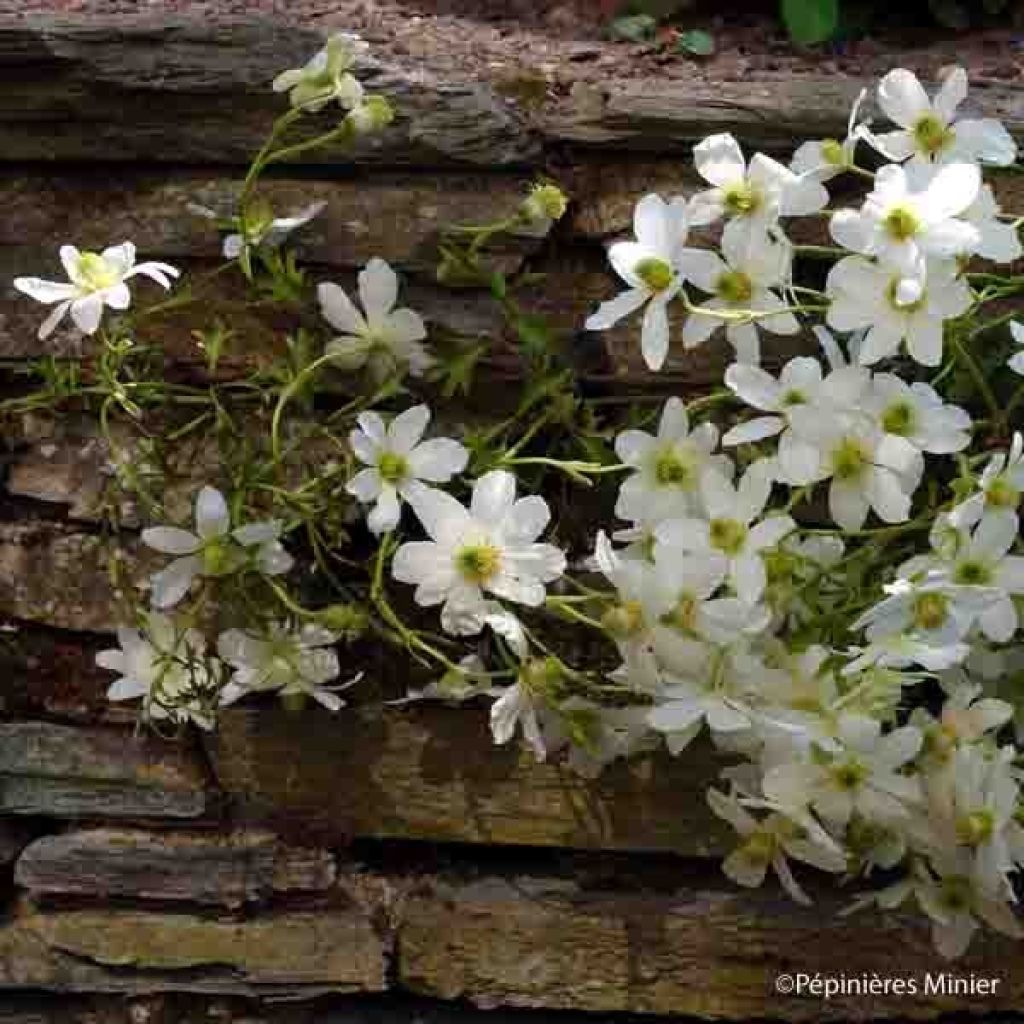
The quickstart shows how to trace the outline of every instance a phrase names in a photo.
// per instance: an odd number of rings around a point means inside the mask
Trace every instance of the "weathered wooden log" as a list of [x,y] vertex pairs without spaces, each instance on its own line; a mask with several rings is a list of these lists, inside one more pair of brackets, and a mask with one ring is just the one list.
[[322,849],[291,846],[281,843],[273,833],[253,829],[218,835],[102,828],[78,831],[43,837],[30,844],[18,860],[15,881],[39,896],[95,896],[106,898],[173,901],[234,907],[276,896],[327,891],[333,883],[336,871],[332,854]]
[[725,848],[727,832],[706,807],[705,791],[725,762],[701,744],[677,760],[661,755],[615,765],[591,781],[558,762],[540,763],[519,745],[495,749],[482,709],[424,706],[384,712],[345,710],[334,716],[227,708],[216,733],[207,738],[207,746],[218,783],[241,820],[262,821],[300,837],[304,829],[343,836],[619,850],[671,851],[689,856],[715,855]]
[[206,777],[195,747],[116,729],[72,727],[40,722],[0,722],[0,813],[60,817],[104,816],[112,819],[195,818],[203,814],[206,804]]
[[[104,162],[247,163],[264,140],[274,119],[289,108],[283,97],[271,93],[270,84],[279,71],[304,64],[324,43],[326,32],[248,18],[230,23],[180,19],[138,22],[92,16],[75,19],[44,18],[8,20],[0,25],[0,66],[17,67],[0,100],[0,159],[11,161],[99,160]],[[363,162],[432,165],[452,162],[493,165],[523,164],[537,159],[539,149],[533,136],[508,104],[484,84],[440,78],[419,66],[404,68],[385,56],[361,60],[356,73],[368,91],[386,95],[396,108],[397,118],[387,130],[366,139],[353,150],[334,148],[312,159],[342,165]],[[303,139],[328,131],[337,121],[336,108],[304,120]]]

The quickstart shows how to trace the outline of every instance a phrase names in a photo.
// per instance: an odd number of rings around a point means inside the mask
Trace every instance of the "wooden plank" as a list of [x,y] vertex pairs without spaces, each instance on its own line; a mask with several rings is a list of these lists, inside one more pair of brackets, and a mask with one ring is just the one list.
[[15,877],[16,884],[47,897],[76,895],[139,900],[162,900],[234,907],[276,896],[321,892],[330,888],[335,878],[334,859],[327,850],[285,845],[268,831],[248,830],[219,834],[167,832],[156,833],[135,829],[100,828],[42,837],[29,845],[18,859]]
[[240,820],[267,822],[283,832],[400,839],[617,850],[669,851],[688,856],[718,855],[724,848],[727,832],[707,808],[704,793],[724,762],[700,744],[678,760],[659,755],[616,764],[592,781],[556,761],[540,763],[518,745],[494,748],[483,709],[424,706],[402,710],[346,710],[334,716],[238,708],[225,709],[218,730],[206,740],[216,779]]
[[206,808],[206,775],[195,747],[125,730],[65,726],[41,722],[0,722],[0,813],[62,817],[105,816],[109,818],[197,818]]
[[[269,87],[278,71],[303,65],[323,44],[326,33],[285,23],[249,18],[227,22],[173,17],[132,22],[123,17],[90,16],[75,18],[45,17],[0,22],[0,69],[5,85],[0,101],[0,161],[73,161],[247,164],[263,141],[275,117],[287,110],[286,101]],[[354,163],[507,165],[529,163],[539,156],[536,141],[513,110],[485,84],[442,78],[417,65],[406,68],[390,60],[362,59],[356,73],[368,91],[387,95],[398,112],[390,128],[364,140],[353,152],[336,148],[315,158],[324,163],[348,167]],[[337,121],[336,109],[308,119],[308,138],[328,131]]]
[[[725,1021],[776,1019],[794,1022],[833,1020],[932,1019],[945,1015],[1019,1010],[1024,1003],[1024,965],[1016,942],[989,934],[977,939],[968,956],[950,965],[932,949],[927,923],[920,918],[870,912],[845,918],[836,915],[843,903],[832,895],[811,908],[799,907],[773,891],[735,892],[715,882],[669,884],[662,890],[623,887],[589,892],[571,880],[505,876],[458,882],[428,878],[404,900],[399,938],[398,981],[404,988],[443,999],[467,999],[476,1005],[669,1014]],[[824,979],[913,979],[917,992],[820,997],[779,994],[775,986],[780,975],[794,980],[799,973]],[[950,996],[926,991],[926,977],[945,973],[964,981],[972,977],[995,980],[994,994]]]

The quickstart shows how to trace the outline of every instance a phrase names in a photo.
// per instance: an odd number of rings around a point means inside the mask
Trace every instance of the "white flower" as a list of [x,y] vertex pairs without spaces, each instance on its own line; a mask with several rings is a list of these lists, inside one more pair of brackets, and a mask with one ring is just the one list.
[[170,617],[151,611],[145,617],[143,631],[119,626],[117,632],[120,649],[109,649],[96,653],[96,664],[121,675],[106,692],[109,700],[118,701],[142,698],[144,716],[152,720],[167,720],[177,723],[192,721],[206,730],[213,727],[213,710],[217,695],[217,679],[205,654],[205,639],[197,629],[181,629]]
[[391,267],[384,260],[374,257],[358,275],[358,290],[364,312],[360,313],[343,289],[337,284],[326,282],[319,285],[317,291],[321,312],[330,325],[341,332],[341,336],[327,343],[325,351],[334,356],[339,366],[351,370],[367,367],[375,378],[382,380],[394,372],[407,370],[414,376],[421,376],[436,360],[420,342],[427,334],[421,315],[408,308],[395,308],[398,294],[398,279]]
[[795,407],[816,403],[822,382],[822,369],[817,360],[809,357],[794,357],[784,365],[777,380],[761,368],[745,363],[734,363],[727,368],[724,379],[727,387],[748,405],[770,415],[756,417],[732,428],[722,437],[722,443],[729,446],[758,441],[779,434],[788,429],[789,411]]
[[682,336],[684,346],[689,349],[702,344],[721,326],[726,326],[726,335],[741,363],[758,363],[760,356],[758,327],[773,334],[790,335],[799,333],[799,324],[786,303],[773,289],[784,285],[789,275],[790,247],[764,236],[749,240],[730,223],[722,234],[722,259],[711,251],[689,250],[683,261],[684,273],[698,288],[715,296],[690,314],[683,327]]
[[978,162],[1004,166],[1015,163],[1017,148],[1015,142],[1000,122],[990,118],[955,120],[956,109],[967,95],[968,81],[964,68],[956,67],[947,76],[932,101],[914,74],[904,69],[893,70],[883,77],[878,89],[878,102],[884,112],[901,129],[875,136],[866,135],[867,140],[889,159],[901,161],[913,156],[916,160],[949,163],[957,161]]
[[395,554],[392,570],[396,580],[416,585],[415,600],[422,606],[442,605],[442,626],[448,632],[473,635],[482,629],[490,610],[483,593],[534,607],[544,602],[545,584],[561,576],[565,567],[564,552],[550,544],[534,542],[548,524],[550,514],[547,504],[539,495],[516,499],[516,482],[513,474],[498,470],[486,474],[475,483],[469,510],[448,494],[434,489],[423,489],[412,505],[431,540],[403,544]]
[[1024,490],[1024,435],[1015,431],[1009,452],[994,455],[986,465],[978,482],[978,491],[950,512],[949,521],[956,528],[966,528],[975,524],[985,515],[1001,515],[1017,524],[1016,510]]
[[841,141],[833,138],[805,141],[795,152],[790,163],[790,169],[797,175],[808,175],[822,182],[827,181],[843,173],[855,165],[855,151],[857,143],[862,135],[858,122],[860,109],[867,94],[867,89],[862,89],[851,109],[845,138]]
[[[1000,263],[1008,263],[1020,259],[1024,252],[1017,229],[1012,222],[1000,219],[1001,209],[990,185],[982,184],[975,201],[960,216],[977,230],[979,237],[977,244],[973,248],[973,253],[984,259]],[[971,252],[965,250],[957,255],[964,257],[970,256]]]
[[989,640],[1005,642],[1011,639],[1019,626],[1018,613],[1013,598],[1024,594],[1024,556],[1008,554],[1017,539],[1016,517],[989,514],[982,517],[971,534],[960,532],[954,544],[936,551],[934,557],[925,556],[911,561],[903,571],[921,562],[934,565],[950,582],[960,587],[984,589],[992,598],[978,617],[978,625]]
[[142,532],[142,543],[156,550],[176,557],[168,566],[151,577],[151,600],[154,608],[169,608],[178,603],[188,591],[195,577],[220,577],[251,567],[269,576],[285,574],[294,562],[279,542],[282,524],[275,520],[243,525],[232,529],[230,514],[224,496],[213,487],[203,486],[195,501],[195,533],[176,527],[151,527]]
[[[787,810],[769,805],[770,813],[761,820],[755,819],[734,794],[727,795],[710,788],[707,792],[708,802],[713,812],[732,826],[741,838],[741,844],[725,858],[722,867],[726,875],[742,886],[755,888],[763,884],[768,868],[772,867],[783,886],[794,900],[802,904],[811,904],[810,899],[796,881],[788,864],[787,855],[829,872],[838,873],[846,870],[847,860],[842,849],[809,814]],[[767,803],[759,800],[757,806]]]
[[801,176],[761,153],[754,154],[748,167],[738,144],[731,134],[723,133],[708,137],[694,147],[694,160],[697,172],[714,187],[695,194],[690,201],[690,219],[693,226],[710,224],[725,216],[734,222],[740,234],[751,240],[759,238],[775,225],[780,216],[808,215],[822,209],[828,203],[828,192],[811,176]]
[[[1021,348],[1011,356],[1007,363],[1010,369],[1019,375],[1024,375],[1024,348]],[[1016,321],[1012,321],[1009,326],[1013,340],[1019,345],[1024,346],[1024,325]]]
[[641,348],[647,366],[655,371],[660,369],[667,355],[669,343],[668,303],[678,294],[683,282],[678,268],[688,232],[686,200],[679,198],[666,202],[657,194],[648,194],[637,202],[634,213],[635,241],[614,243],[609,249],[608,258],[616,272],[629,287],[613,299],[602,303],[586,322],[586,329],[592,331],[608,329],[624,317],[646,305],[641,332]]
[[980,172],[974,164],[953,164],[933,171],[929,168],[888,165],[877,171],[873,188],[859,210],[838,210],[830,219],[830,233],[838,244],[860,255],[877,257],[884,267],[894,269],[902,278],[921,278],[926,257],[954,257],[974,250],[980,241],[978,229],[960,217],[976,200],[981,183]]
[[[228,223],[239,230],[227,234],[223,240],[222,251],[225,259],[234,260],[261,247],[273,248],[282,244],[289,235],[315,218],[327,205],[327,201],[317,201],[306,206],[296,214],[288,217],[273,217],[269,209],[258,211],[258,215],[247,223],[241,217],[232,217]],[[196,203],[190,203],[188,207],[190,211],[209,220],[219,220],[215,211]]]
[[902,774],[900,769],[915,757],[921,745],[922,735],[916,727],[906,726],[882,734],[880,721],[866,716],[846,714],[840,716],[837,728],[837,746],[803,763],[787,762],[771,768],[764,777],[764,795],[787,807],[812,807],[827,822],[844,827],[855,811],[869,821],[890,824],[905,820],[913,807],[921,802],[921,790],[918,778]]
[[912,465],[923,453],[950,454],[963,450],[969,445],[971,422],[969,414],[958,406],[946,404],[930,385],[920,382],[908,384],[894,374],[880,373],[874,376],[865,398],[865,406],[886,436],[883,442],[886,453],[884,460],[891,465]]
[[179,270],[164,263],[150,261],[135,264],[136,248],[130,241],[106,249],[100,253],[79,251],[75,246],[65,245],[60,248],[60,257],[70,283],[49,281],[37,278],[19,277],[14,280],[14,288],[39,302],[56,307],[39,328],[38,337],[43,340],[52,333],[68,312],[79,331],[92,335],[98,330],[104,306],[119,310],[128,309],[131,300],[130,292],[125,282],[136,275],[146,276],[166,289],[171,288],[171,280],[179,275]]
[[374,504],[367,519],[370,530],[377,535],[393,530],[399,523],[401,498],[408,501],[427,483],[445,483],[466,467],[469,453],[459,442],[446,438],[421,441],[430,418],[430,409],[425,405],[418,405],[402,412],[386,425],[380,415],[372,411],[361,413],[357,418],[358,428],[349,434],[350,443],[357,458],[368,467],[359,471],[347,484],[346,490],[365,504]]
[[755,464],[748,469],[736,486],[714,471],[705,473],[701,481],[701,492],[708,519],[691,518],[667,521],[656,533],[661,543],[704,555],[724,558],[727,562],[730,582],[741,601],[754,605],[760,598],[766,585],[766,572],[762,554],[778,543],[797,526],[789,515],[772,515],[753,525],[764,509],[771,492],[772,479],[762,464]]
[[[829,511],[834,521],[845,530],[860,530],[871,508],[887,523],[904,522],[909,516],[912,494],[917,482],[912,467],[884,464],[883,434],[866,415],[841,407],[831,409],[823,403],[819,406],[800,407],[793,409],[791,442],[779,451],[779,464],[787,481],[798,486],[830,478]],[[829,375],[855,381],[856,366]]]
[[956,273],[955,265],[948,261],[929,261],[925,280],[914,282],[917,287],[906,293],[901,289],[909,282],[897,272],[857,256],[841,259],[829,272],[825,289],[832,302],[825,317],[829,325],[838,331],[868,330],[858,355],[860,364],[869,365],[898,352],[901,342],[905,342],[908,354],[916,361],[927,366],[938,366],[942,359],[944,322],[965,313],[972,301],[970,288]]
[[361,103],[364,90],[350,72],[356,60],[369,49],[368,44],[355,35],[339,32],[331,35],[324,47],[300,69],[285,70],[274,79],[272,86],[274,92],[289,92],[289,101],[292,107],[316,112],[335,100],[345,109],[353,109]]
[[665,401],[656,436],[637,429],[628,429],[616,436],[615,451],[622,463],[637,470],[621,485],[614,514],[622,519],[650,522],[693,514],[703,472],[709,468],[727,476],[732,476],[732,465],[727,457],[711,455],[718,443],[718,430],[712,423],[702,423],[690,430],[686,407],[680,399],[673,397]]
[[220,634],[217,644],[218,655],[234,669],[228,683],[221,692],[221,704],[229,704],[249,693],[277,691],[281,696],[308,695],[330,710],[337,711],[345,702],[323,685],[337,677],[340,672],[339,658],[332,648],[339,637],[321,625],[307,623],[294,630],[283,623],[273,622],[262,633],[233,628]]

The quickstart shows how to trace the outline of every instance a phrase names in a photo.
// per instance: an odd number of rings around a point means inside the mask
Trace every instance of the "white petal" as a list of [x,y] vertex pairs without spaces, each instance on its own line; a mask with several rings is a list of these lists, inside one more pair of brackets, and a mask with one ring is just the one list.
[[774,416],[766,416],[753,419],[730,429],[722,438],[722,445],[727,446],[733,446],[746,443],[752,443],[781,433],[786,428],[786,422],[782,417]]
[[200,544],[199,538],[189,531],[174,527],[154,527],[142,530],[141,539],[145,545],[161,552],[178,556],[191,554],[196,551]]
[[933,107],[936,114],[947,124],[953,121],[956,109],[966,97],[968,88],[968,80],[966,72],[963,68],[958,66],[953,68],[945,77],[933,101]]
[[413,475],[418,478],[429,482],[440,483],[446,482],[465,469],[469,458],[469,451],[460,443],[450,438],[435,438],[417,445],[409,454],[409,462]]
[[764,564],[759,556],[751,553],[741,555],[733,561],[731,577],[736,589],[737,596],[744,602],[750,605],[756,604],[763,592],[766,584],[766,574]]
[[185,596],[192,580],[201,571],[201,560],[194,555],[177,559],[151,577],[151,601],[154,607],[162,609],[174,606]]
[[198,494],[195,505],[195,513],[196,529],[200,538],[206,540],[226,534],[230,526],[230,516],[225,498],[217,489],[205,485]]
[[669,322],[665,302],[655,297],[649,304],[643,319],[641,337],[641,349],[646,364],[651,371],[660,371],[668,352],[669,342]]
[[721,187],[742,179],[746,172],[746,164],[739,145],[731,134],[723,133],[707,137],[694,148],[693,152],[696,169],[703,178],[712,184]]
[[394,418],[387,429],[388,447],[393,451],[406,456],[423,436],[431,416],[428,406],[421,404],[407,409]]
[[39,302],[49,304],[65,301],[77,294],[75,286],[67,283],[54,282],[32,277],[19,277],[14,280],[13,284],[16,289]]
[[356,474],[346,485],[346,491],[354,496],[363,503],[369,503],[376,500],[384,486],[379,473],[375,468],[365,468]]
[[103,299],[100,294],[95,293],[72,301],[70,308],[71,317],[78,328],[85,334],[92,335],[97,331],[102,317],[103,307]]
[[649,293],[641,289],[632,288],[621,293],[614,298],[601,303],[596,311],[589,316],[585,323],[585,329],[589,331],[605,330],[615,325],[619,321],[642,306],[649,297]]
[[931,104],[925,91],[914,74],[906,69],[896,69],[885,75],[878,87],[878,102],[885,114],[894,122],[904,128],[913,128],[918,119],[931,112]]
[[367,325],[365,320],[339,285],[329,282],[318,284],[317,294],[322,314],[329,324],[339,331],[351,335],[364,335],[367,331]]
[[394,307],[397,300],[398,288],[397,276],[389,265],[382,259],[374,256],[358,275],[358,287],[361,301],[367,320],[371,327],[381,324],[386,316]]
[[372,533],[379,535],[393,530],[398,524],[400,518],[401,508],[400,502],[395,488],[390,486],[383,487],[375,504],[368,515],[367,524]]
[[474,519],[487,524],[496,525],[500,523],[510,510],[515,499],[516,481],[514,474],[501,470],[492,470],[477,480],[474,486],[471,501],[470,511]]

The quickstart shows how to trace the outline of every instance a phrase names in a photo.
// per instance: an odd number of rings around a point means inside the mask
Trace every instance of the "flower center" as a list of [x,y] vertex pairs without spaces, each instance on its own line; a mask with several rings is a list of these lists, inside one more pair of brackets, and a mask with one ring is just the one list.
[[935,155],[951,143],[954,137],[954,131],[945,125],[933,114],[926,114],[917,121],[913,128],[913,135],[919,149],[930,155]]
[[986,498],[988,503],[996,507],[1016,508],[1020,500],[1020,491],[1016,488],[1004,477],[995,477],[986,490]]
[[888,213],[884,219],[884,225],[890,237],[897,241],[905,241],[915,236],[920,228],[920,222],[918,216],[911,208],[904,206],[895,206]]
[[845,166],[847,162],[846,154],[842,145],[839,141],[833,138],[823,139],[821,146],[821,153],[824,160],[830,165],[838,167]]
[[551,220],[559,220],[566,212],[568,200],[566,196],[558,186],[551,184],[533,186],[527,199],[533,209],[539,210],[543,216]]
[[641,281],[652,291],[662,291],[670,285],[673,279],[673,271],[669,264],[663,260],[656,258],[646,258],[639,261],[635,266],[634,271]]
[[732,184],[725,189],[723,196],[723,204],[728,212],[735,216],[749,215],[757,210],[761,204],[761,198],[757,191],[747,182],[743,181]]
[[850,759],[833,766],[831,774],[835,783],[840,789],[848,791],[858,788],[867,778],[867,770],[857,759]]
[[855,438],[844,438],[832,452],[833,475],[841,480],[852,480],[861,476],[869,464],[869,453],[863,443]]
[[947,909],[957,912],[970,909],[972,887],[969,879],[961,875],[944,877],[941,882],[940,901]]
[[882,427],[885,432],[893,435],[906,436],[912,433],[915,425],[915,411],[913,405],[908,401],[900,400],[889,406],[884,412],[882,418]]
[[977,559],[966,559],[956,565],[953,576],[955,582],[961,585],[984,586],[991,582],[993,574],[989,566]]
[[244,557],[230,537],[216,537],[204,544],[201,555],[203,567],[203,575],[213,577],[226,575],[236,570]]
[[679,488],[685,490],[691,490],[696,484],[696,467],[692,458],[685,455],[676,448],[671,446],[663,449],[657,454],[654,465],[654,476],[657,483],[662,486]]
[[377,463],[377,469],[380,477],[386,482],[395,486],[408,476],[409,467],[407,459],[398,453],[387,451],[383,451],[380,456]]
[[118,283],[119,277],[118,270],[99,254],[92,252],[84,252],[79,255],[76,269],[82,285],[93,291],[99,291],[113,286]]
[[716,282],[715,288],[717,296],[734,305],[746,304],[750,302],[753,292],[753,285],[747,274],[737,270],[732,270],[721,275]]
[[632,600],[614,606],[603,615],[602,622],[606,629],[614,636],[621,638],[625,638],[636,635],[644,629],[645,621],[642,607],[638,601]]
[[747,527],[736,519],[721,518],[712,520],[709,525],[710,539],[713,546],[730,556],[738,554],[742,549],[747,533]]
[[499,572],[501,565],[501,550],[491,544],[485,543],[465,545],[456,554],[455,559],[457,570],[467,582],[478,585],[486,584],[490,580]]
[[913,622],[919,629],[934,630],[939,628],[946,622],[948,615],[948,599],[945,594],[931,592],[917,595],[913,607]]
[[803,392],[797,389],[790,389],[783,394],[781,401],[782,406],[786,407],[790,407],[807,404],[807,397]]
[[995,829],[995,822],[993,812],[987,809],[982,809],[959,817],[956,822],[956,833],[959,842],[967,846],[976,847],[982,845],[990,839]]
[[682,593],[675,605],[665,617],[665,623],[685,633],[695,633],[698,605],[698,601],[692,594]]
[[759,865],[766,865],[771,863],[776,853],[777,841],[776,837],[768,829],[760,828],[750,834],[742,845],[742,851],[746,860]]

